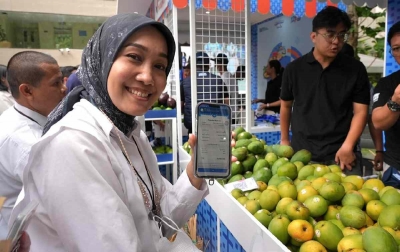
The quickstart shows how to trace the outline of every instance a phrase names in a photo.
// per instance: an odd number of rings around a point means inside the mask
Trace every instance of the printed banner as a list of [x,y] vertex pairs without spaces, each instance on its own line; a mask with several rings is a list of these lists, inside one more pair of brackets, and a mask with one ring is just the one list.
[[262,98],[264,97],[269,77],[265,70],[270,60],[279,60],[283,68],[286,67],[287,64],[309,52],[313,46],[312,42],[309,36],[312,30],[312,19],[304,17],[295,17],[297,16],[287,17],[282,15],[263,22],[257,25],[257,67],[258,93],[257,97]]

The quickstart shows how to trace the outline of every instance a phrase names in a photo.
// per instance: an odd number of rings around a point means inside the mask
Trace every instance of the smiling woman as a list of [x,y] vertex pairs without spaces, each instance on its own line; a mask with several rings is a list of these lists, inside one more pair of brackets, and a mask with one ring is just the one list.
[[[26,169],[27,176],[24,182],[26,199],[39,201],[38,213],[32,220],[28,229],[32,242],[32,251],[171,251],[166,248],[165,237],[169,237],[175,232],[164,224],[166,219],[172,220],[180,227],[192,216],[200,201],[204,198],[208,191],[205,181],[194,177],[192,161],[173,186],[163,178],[158,169],[157,161],[145,134],[140,131],[139,124],[135,117],[142,115],[149,109],[165,88],[167,76],[171,68],[175,51],[175,42],[171,33],[166,26],[148,18],[134,14],[125,14],[112,17],[105,22],[90,40],[83,53],[81,66],[76,74],[83,85],[73,89],[51,114],[43,137],[33,148]],[[190,140],[193,149],[196,141],[193,135]]]
[[[166,84],[166,69],[168,65],[168,49],[163,35],[155,28],[151,26],[147,26],[142,28],[131,36],[126,42],[119,53],[110,71],[107,88],[110,97],[116,107],[125,113],[133,116],[142,115],[150,109],[165,88]],[[161,43],[153,43],[158,40]]]

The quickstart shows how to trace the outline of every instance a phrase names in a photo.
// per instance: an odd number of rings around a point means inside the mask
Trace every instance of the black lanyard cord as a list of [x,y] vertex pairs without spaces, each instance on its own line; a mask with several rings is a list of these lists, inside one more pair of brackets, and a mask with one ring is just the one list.
[[[153,190],[152,190],[150,190],[148,186],[140,175],[132,163],[132,167],[135,171],[137,175],[142,182],[146,187],[146,188],[149,193],[152,203],[152,211],[156,211],[156,207],[154,194]],[[145,160],[144,160],[141,152],[134,138],[132,136],[132,140],[134,141],[143,162],[152,188],[153,189],[153,183],[146,164]],[[125,154],[126,153],[122,152],[127,161],[129,165],[131,165],[128,158]]]
[[39,125],[40,125],[37,121],[27,115],[20,111],[16,108],[15,109],[15,105],[14,108],[18,113],[34,122],[38,124]]

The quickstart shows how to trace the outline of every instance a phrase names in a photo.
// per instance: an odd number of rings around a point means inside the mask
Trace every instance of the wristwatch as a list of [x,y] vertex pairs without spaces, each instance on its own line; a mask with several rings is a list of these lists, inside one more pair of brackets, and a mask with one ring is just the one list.
[[268,103],[267,102],[266,107],[269,107],[271,105]]
[[393,99],[390,98],[387,103],[388,108],[392,111],[395,112],[399,112],[400,110],[400,105],[397,103],[391,100]]

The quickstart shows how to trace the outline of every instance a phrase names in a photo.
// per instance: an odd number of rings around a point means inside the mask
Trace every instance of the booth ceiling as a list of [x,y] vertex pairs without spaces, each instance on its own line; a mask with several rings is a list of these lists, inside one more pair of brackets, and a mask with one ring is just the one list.
[[[362,6],[366,4],[370,7],[374,7],[378,6],[381,8],[386,8],[388,0],[250,0],[250,11],[253,13],[258,12],[261,14],[266,14],[271,13],[275,15],[282,14],[289,16],[294,15],[298,17],[306,16],[311,18],[315,16],[318,12],[328,5],[336,6],[342,10],[346,10],[347,6],[354,3],[358,6]],[[195,0],[196,9],[203,8],[211,11],[212,10],[218,9],[222,11],[228,11],[231,9],[236,12],[240,12],[244,11],[245,3],[246,0]],[[190,0],[172,0],[174,5],[179,9],[187,7]]]

